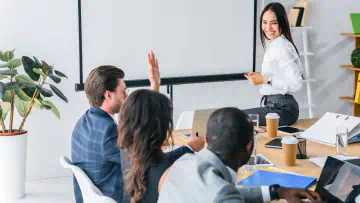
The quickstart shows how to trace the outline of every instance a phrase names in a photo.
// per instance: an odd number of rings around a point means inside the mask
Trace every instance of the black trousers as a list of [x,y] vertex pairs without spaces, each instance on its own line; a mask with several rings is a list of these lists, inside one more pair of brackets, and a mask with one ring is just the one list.
[[259,125],[261,126],[265,126],[266,124],[266,120],[265,118],[266,114],[271,113],[276,113],[280,116],[279,125],[280,126],[287,125],[291,125],[297,121],[299,116],[299,107],[297,102],[293,96],[288,94],[284,95],[266,95],[262,97],[260,105],[260,108],[245,109],[244,112],[248,114],[259,114]]

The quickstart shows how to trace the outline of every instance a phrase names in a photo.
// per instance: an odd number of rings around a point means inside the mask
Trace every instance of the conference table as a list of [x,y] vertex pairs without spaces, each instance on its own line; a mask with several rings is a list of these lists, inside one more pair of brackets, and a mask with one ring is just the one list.
[[[271,161],[275,166],[277,168],[294,173],[312,177],[319,178],[322,170],[323,169],[311,162],[307,159],[296,159],[296,166],[289,167],[284,165],[284,159],[282,149],[270,148],[266,148],[265,144],[275,138],[267,137],[266,132],[257,134],[257,153],[261,154]],[[306,154],[308,158],[319,157],[323,157],[336,155],[336,147],[330,146],[307,140],[306,143]],[[188,138],[178,134],[178,132],[191,131],[191,129],[183,129],[181,130],[177,130],[173,132],[174,141],[174,145],[177,146],[183,145],[187,143]],[[292,126],[306,130],[319,119],[300,119]],[[360,143],[354,143],[349,145],[347,150],[348,156],[356,156],[360,157]],[[243,167],[238,170],[238,179],[240,180],[250,174],[245,174]],[[280,138],[287,135],[278,131],[278,137]],[[315,184],[309,189],[315,190],[316,184]]]

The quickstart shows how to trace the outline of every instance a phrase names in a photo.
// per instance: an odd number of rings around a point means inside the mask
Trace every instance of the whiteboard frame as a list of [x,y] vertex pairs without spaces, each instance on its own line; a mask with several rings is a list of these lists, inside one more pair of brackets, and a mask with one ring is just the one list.
[[[198,83],[221,82],[230,81],[246,80],[244,73],[235,73],[231,74],[223,74],[209,75],[193,76],[171,77],[161,78],[161,86],[168,86],[168,94],[170,91],[172,99],[172,86],[175,85],[191,84]],[[83,49],[82,42],[82,15],[81,8],[82,10],[81,4],[82,0],[78,0],[78,14],[79,36],[79,72],[80,74],[79,83],[75,84],[75,91],[79,92],[84,90],[83,75],[83,54],[82,47]],[[256,68],[256,44],[257,36],[256,38],[257,32],[257,10],[258,0],[254,0],[254,14],[253,37],[253,60],[252,58],[253,66],[252,71],[255,72]],[[149,80],[147,79],[137,79],[135,80],[125,80],[127,87],[145,87],[150,85]]]

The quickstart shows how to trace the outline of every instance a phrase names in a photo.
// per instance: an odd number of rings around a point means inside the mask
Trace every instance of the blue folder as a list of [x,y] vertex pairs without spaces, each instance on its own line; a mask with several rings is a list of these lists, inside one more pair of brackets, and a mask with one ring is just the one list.
[[262,170],[259,170],[247,178],[239,182],[238,181],[238,185],[249,186],[269,186],[273,184],[278,184],[283,187],[300,188],[306,188],[310,187],[313,183],[315,183],[317,179],[315,178],[304,176],[300,176],[296,175],[279,173],[275,172],[271,172]]

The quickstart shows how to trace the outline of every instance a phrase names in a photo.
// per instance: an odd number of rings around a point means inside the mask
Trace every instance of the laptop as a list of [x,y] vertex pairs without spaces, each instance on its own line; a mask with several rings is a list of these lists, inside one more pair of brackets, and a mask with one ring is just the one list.
[[205,136],[206,134],[207,129],[207,125],[210,115],[218,109],[216,108],[212,108],[214,109],[205,109],[195,110],[194,115],[191,134],[192,136],[196,136],[197,133],[198,135],[199,136]]
[[[353,194],[360,194],[360,159],[358,159],[343,161],[337,159],[329,156],[327,159],[321,174],[315,191],[319,193],[323,200],[326,200],[330,203],[347,203],[350,198],[354,199]],[[355,186],[356,190],[352,187]]]
[[360,34],[360,13],[351,13],[350,16],[352,24],[353,29],[353,33],[356,34]]

